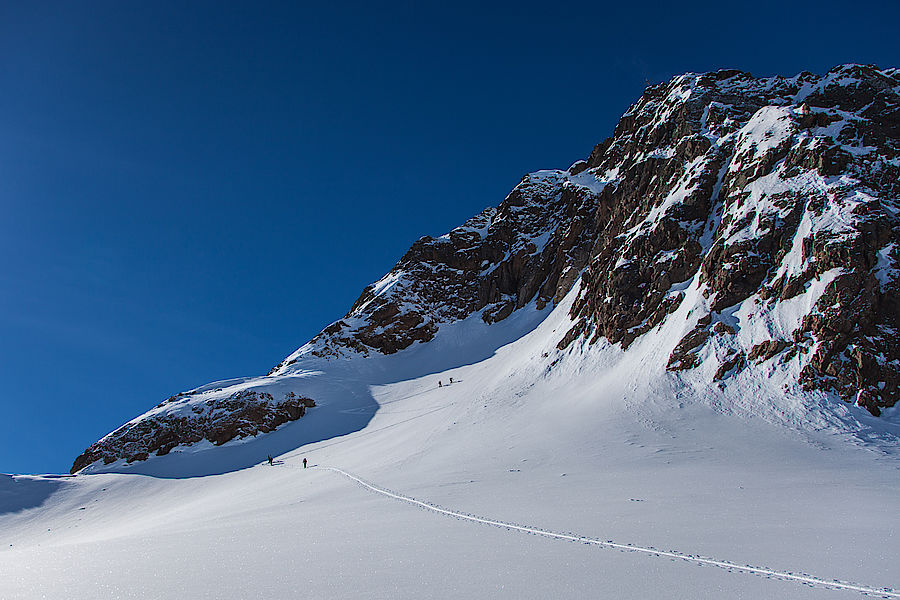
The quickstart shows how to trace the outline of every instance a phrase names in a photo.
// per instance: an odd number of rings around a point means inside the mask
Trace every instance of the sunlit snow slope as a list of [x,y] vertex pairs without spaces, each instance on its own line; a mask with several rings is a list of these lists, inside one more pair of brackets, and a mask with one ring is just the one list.
[[[893,425],[856,408],[789,428],[772,423],[783,408],[773,390],[748,385],[739,398],[724,399],[716,388],[695,387],[654,358],[666,355],[681,333],[664,329],[627,349],[583,345],[557,350],[558,333],[571,324],[567,309],[575,292],[555,310],[527,308],[494,326],[473,318],[441,331],[431,344],[413,347],[359,369],[309,376],[334,379],[320,410],[249,443],[151,458],[130,468],[169,477],[114,473],[61,478],[21,477],[0,479],[0,595],[5,598],[285,598],[615,597],[620,598],[851,598],[888,585],[886,598],[898,595],[896,514],[900,513],[900,483]],[[809,579],[810,583],[675,558],[551,538],[439,514],[367,489],[324,466],[335,466],[379,488],[479,518],[718,561]],[[178,477],[206,453],[224,461],[256,459],[254,467],[206,477]],[[263,460],[279,435],[313,442],[278,456],[272,468]],[[334,413],[359,430],[325,440]],[[847,436],[841,422],[853,418],[865,436]]]

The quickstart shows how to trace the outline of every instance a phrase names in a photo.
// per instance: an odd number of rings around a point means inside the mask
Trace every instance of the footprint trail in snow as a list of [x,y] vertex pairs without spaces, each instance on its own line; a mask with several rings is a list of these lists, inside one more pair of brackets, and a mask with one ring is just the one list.
[[877,588],[849,582],[830,580],[806,574],[801,574],[739,564],[701,556],[613,542],[579,535],[554,532],[463,513],[447,509],[379,487],[365,481],[360,478],[337,467],[323,466],[314,466],[310,468],[329,471],[343,476],[371,491],[390,498],[401,501],[441,514],[473,522],[546,537],[627,551],[643,553],[655,556],[683,560],[697,564],[713,566],[729,570],[749,573],[835,589],[851,590],[884,598],[900,598],[900,591],[890,588]]

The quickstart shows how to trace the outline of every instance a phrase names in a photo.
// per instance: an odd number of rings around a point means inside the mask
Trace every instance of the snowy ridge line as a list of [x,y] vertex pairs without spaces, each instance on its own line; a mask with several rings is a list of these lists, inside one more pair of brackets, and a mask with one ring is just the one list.
[[827,580],[808,575],[798,574],[745,565],[687,554],[619,543],[570,534],[559,533],[466,514],[446,509],[375,486],[339,468],[324,466],[313,466],[313,468],[335,472],[374,492],[396,500],[400,500],[437,513],[487,525],[496,526],[555,539],[577,542],[628,551],[639,552],[656,556],[683,560],[703,565],[708,565],[733,570],[774,577],[785,580],[797,581],[805,584],[825,586],[829,588],[842,589],[877,595],[886,598],[900,598],[900,593],[892,588],[876,588],[835,580]]

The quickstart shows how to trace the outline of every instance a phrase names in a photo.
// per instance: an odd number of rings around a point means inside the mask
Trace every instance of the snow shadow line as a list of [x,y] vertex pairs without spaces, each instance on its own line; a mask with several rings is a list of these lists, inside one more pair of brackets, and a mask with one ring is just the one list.
[[842,589],[880,596],[884,598],[900,598],[900,592],[892,588],[878,588],[837,580],[828,580],[805,574],[798,574],[740,564],[694,555],[626,544],[571,534],[559,533],[477,516],[450,510],[375,486],[341,469],[334,467],[315,465],[311,468],[330,471],[341,475],[355,482],[370,491],[441,514],[469,521],[552,538],[627,551],[644,553],[659,557],[664,557],[723,568],[730,571],[738,571],[835,589]]

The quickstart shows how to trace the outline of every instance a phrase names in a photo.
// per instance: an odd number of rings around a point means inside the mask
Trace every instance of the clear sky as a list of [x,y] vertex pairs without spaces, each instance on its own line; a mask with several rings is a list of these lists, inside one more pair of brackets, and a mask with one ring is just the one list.
[[900,3],[891,1],[621,2],[398,3],[214,2],[0,2],[0,472],[63,472],[86,446],[170,395],[216,379],[263,373],[347,310],[366,284],[384,275],[417,237],[444,233],[487,206],[498,204],[524,173],[543,168],[566,168],[612,132],[615,122],[646,86],[686,71],[738,68],[760,75],[820,72],[847,61],[900,67]]

